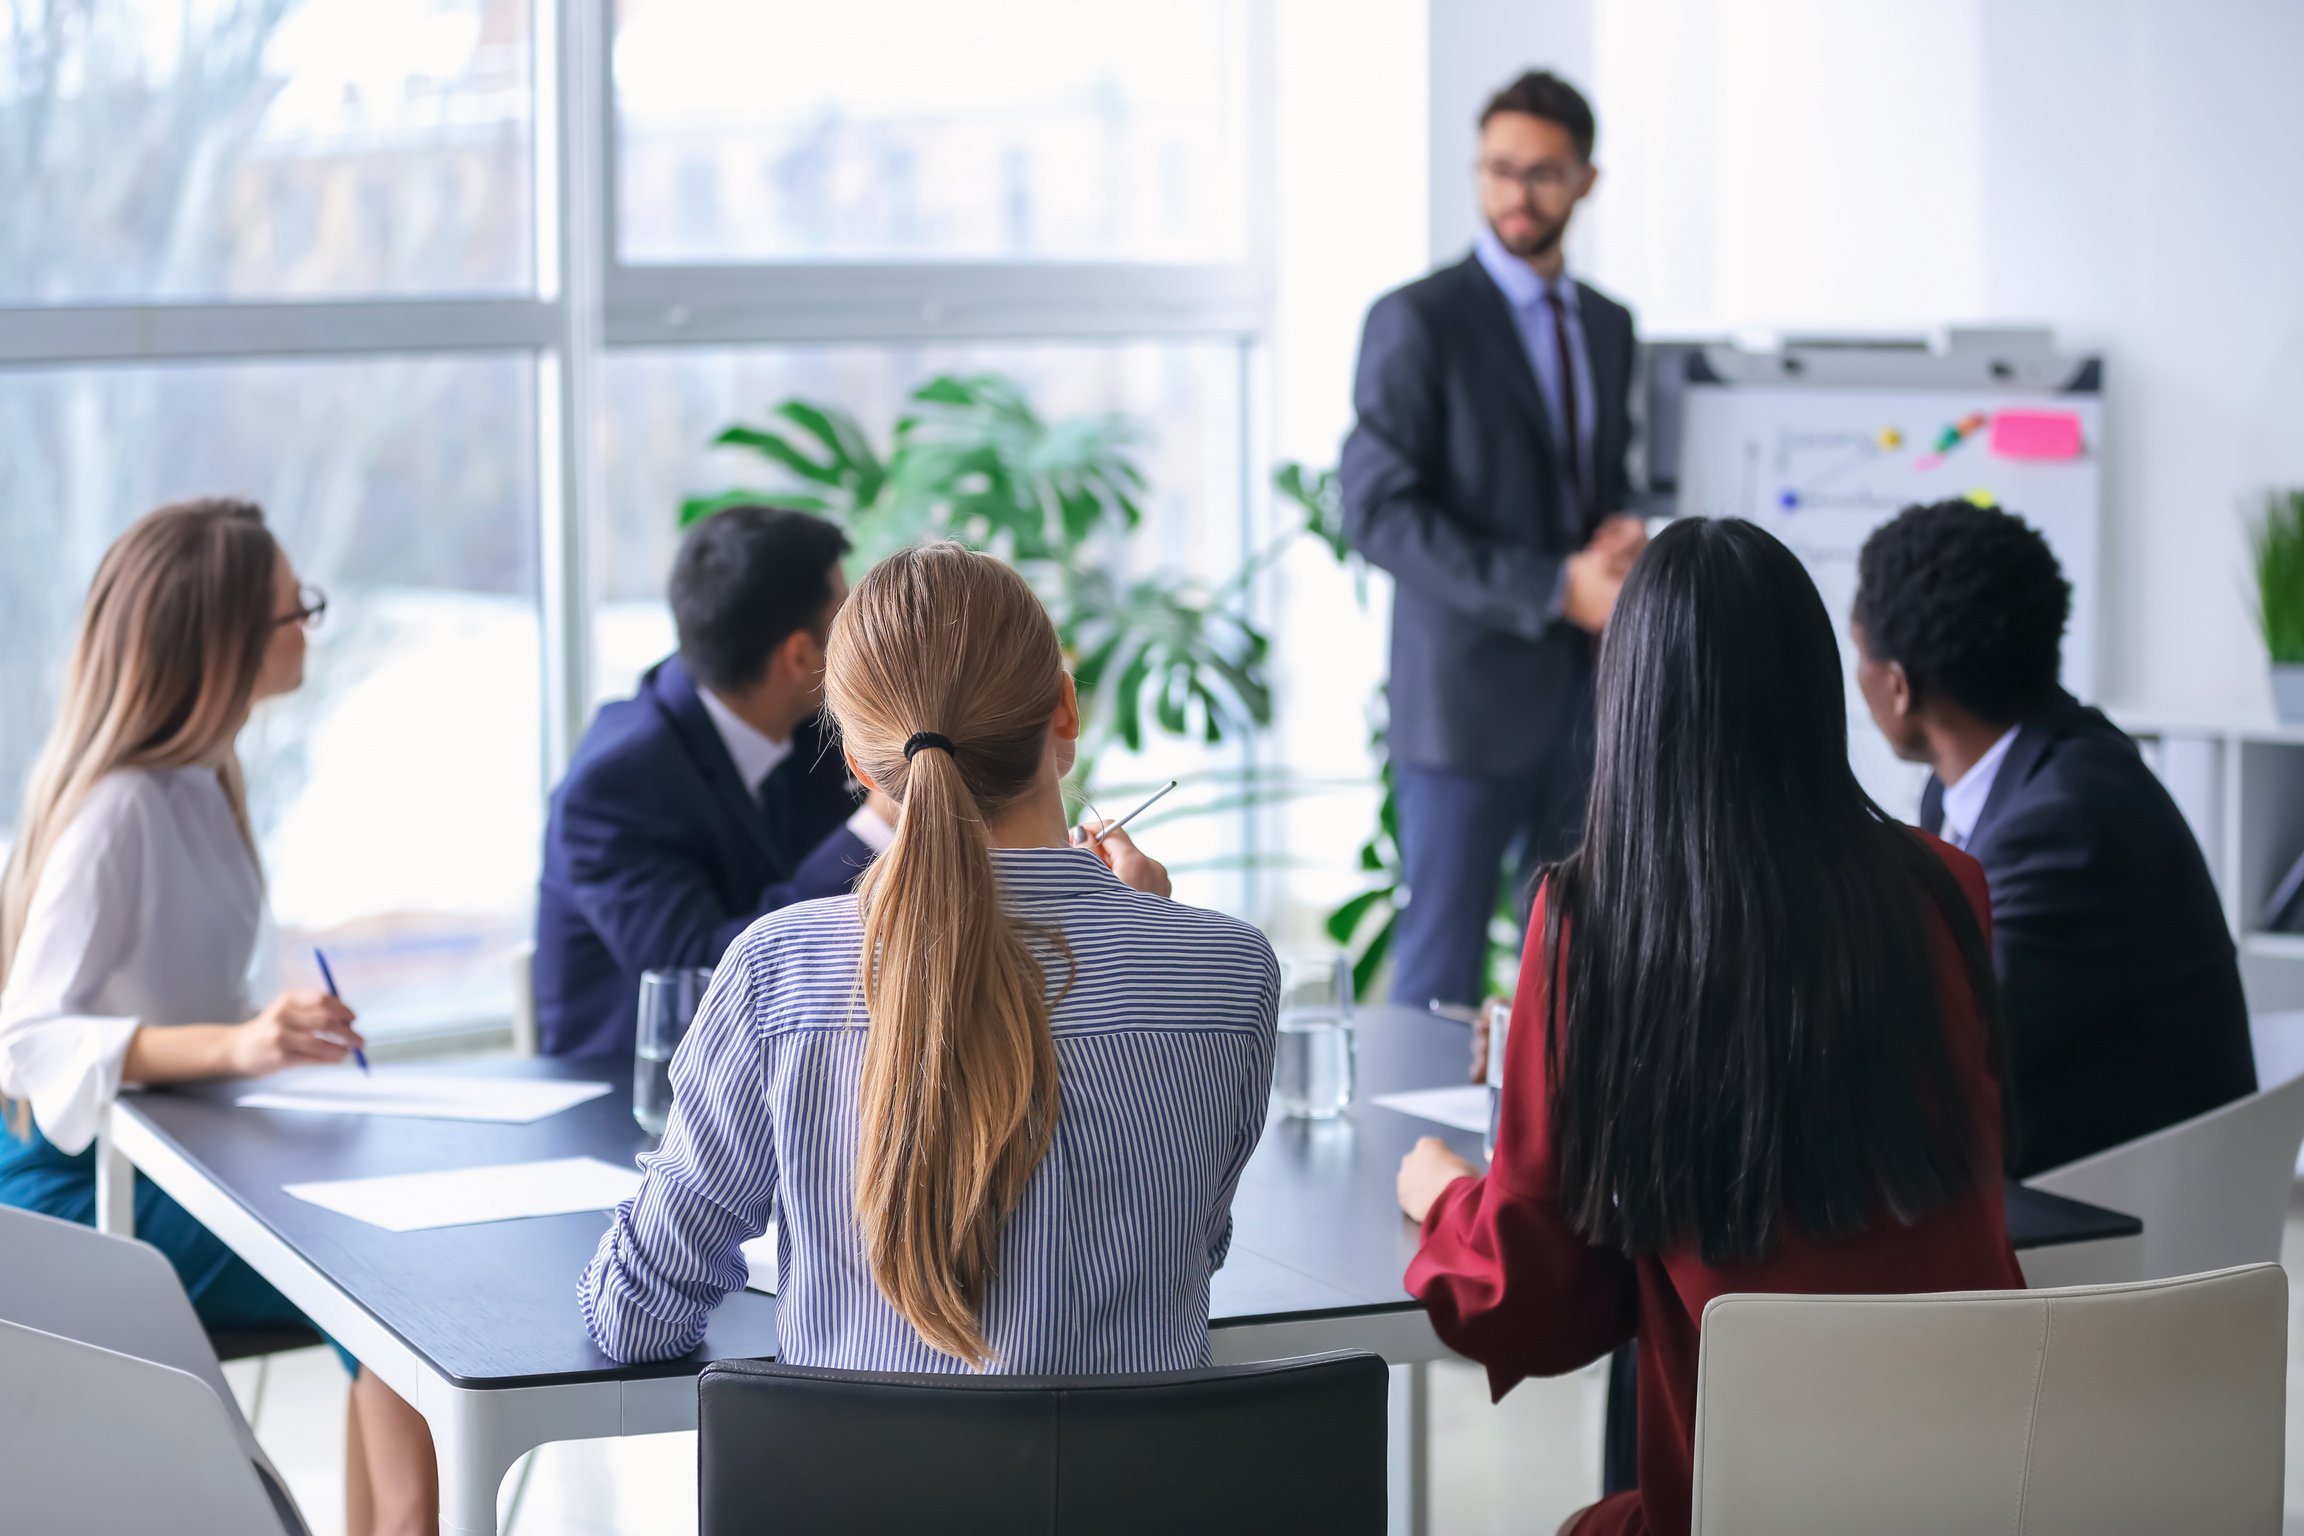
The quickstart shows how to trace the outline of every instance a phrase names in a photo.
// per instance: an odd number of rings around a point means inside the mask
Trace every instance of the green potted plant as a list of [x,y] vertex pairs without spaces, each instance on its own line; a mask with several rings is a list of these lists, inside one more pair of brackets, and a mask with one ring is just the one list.
[[2255,591],[2253,608],[2269,656],[2275,712],[2283,722],[2304,723],[2304,488],[2267,491],[2262,511],[2249,528]]

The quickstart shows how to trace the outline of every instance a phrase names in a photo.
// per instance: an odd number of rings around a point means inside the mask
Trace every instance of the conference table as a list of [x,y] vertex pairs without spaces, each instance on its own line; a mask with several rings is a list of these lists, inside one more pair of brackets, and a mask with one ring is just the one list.
[[[601,1211],[394,1233],[285,1194],[282,1185],[578,1156],[627,1163],[653,1144],[632,1119],[628,1063],[577,1059],[437,1063],[427,1071],[609,1082],[608,1094],[526,1125],[238,1108],[243,1083],[188,1085],[121,1095],[107,1116],[99,1157],[99,1225],[126,1232],[133,1168],[166,1191],[427,1418],[439,1457],[442,1529],[457,1536],[495,1531],[499,1484],[523,1453],[555,1441],[694,1429],[697,1374],[708,1360],[777,1353],[775,1298],[747,1290],[725,1300],[698,1351],[675,1361],[620,1366],[593,1346],[575,1306],[576,1281],[607,1223]],[[1462,1083],[1469,1060],[1465,1027],[1408,1009],[1363,1008],[1357,1018],[1359,1094],[1347,1113],[1326,1123],[1274,1118],[1241,1180],[1229,1259],[1212,1286],[1212,1348],[1218,1364],[1273,1359],[1333,1349],[1370,1349],[1393,1365],[1391,1530],[1418,1534],[1428,1529],[1426,1364],[1449,1354],[1401,1283],[1418,1235],[1396,1206],[1395,1169],[1417,1136],[1438,1135],[1477,1163],[1481,1137],[1372,1104],[1375,1095]],[[2132,1276],[2142,1227],[2131,1217],[2009,1185],[2008,1224],[2028,1267],[2055,1260],[2057,1281]]]

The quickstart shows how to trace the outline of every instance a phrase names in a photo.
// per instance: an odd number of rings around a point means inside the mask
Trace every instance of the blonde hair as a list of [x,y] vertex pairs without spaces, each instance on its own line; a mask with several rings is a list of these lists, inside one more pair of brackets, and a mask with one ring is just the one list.
[[[861,580],[833,623],[827,649],[826,700],[846,748],[868,777],[903,808],[894,839],[858,886],[864,934],[860,981],[869,1017],[855,1174],[855,1214],[876,1286],[929,1346],[981,1368],[991,1357],[978,1317],[1003,1226],[1047,1150],[1059,1105],[1045,978],[1019,924],[1004,913],[995,888],[986,821],[1027,791],[1039,775],[1050,718],[1063,701],[1063,658],[1052,623],[1027,583],[998,559],[940,542],[892,555]],[[906,750],[920,732],[950,743]]]
[[[6,985],[46,859],[95,784],[115,769],[217,762],[228,803],[253,854],[243,783],[231,741],[247,716],[274,626],[273,587],[278,551],[257,505],[218,497],[163,506],[139,519],[107,551],[90,586],[67,669],[62,707],[29,776],[16,840],[0,878],[0,986]],[[8,1123],[21,1127],[23,1114],[11,1103]]]

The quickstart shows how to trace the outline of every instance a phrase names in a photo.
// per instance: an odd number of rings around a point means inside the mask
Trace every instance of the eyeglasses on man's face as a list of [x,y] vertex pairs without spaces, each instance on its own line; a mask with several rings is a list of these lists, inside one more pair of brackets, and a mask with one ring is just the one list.
[[328,601],[324,592],[316,586],[303,585],[298,588],[298,607],[274,619],[274,627],[279,628],[291,625],[300,625],[309,630],[317,627],[327,611]]
[[1496,186],[1515,186],[1530,198],[1554,196],[1572,187],[1583,174],[1583,167],[1560,161],[1541,161],[1525,166],[1501,159],[1484,158],[1476,163],[1476,170],[1482,179]]

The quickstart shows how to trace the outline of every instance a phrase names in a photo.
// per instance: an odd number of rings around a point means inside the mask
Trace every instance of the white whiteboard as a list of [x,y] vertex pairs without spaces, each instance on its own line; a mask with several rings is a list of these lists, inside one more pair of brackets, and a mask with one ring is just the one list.
[[[1892,814],[1915,820],[1926,769],[1897,761],[1872,723],[1857,690],[1847,622],[1855,593],[1857,556],[1869,532],[1907,506],[1979,494],[2022,518],[2045,535],[2073,589],[2073,614],[2063,649],[2065,686],[2084,700],[2093,696],[2102,414],[2099,393],[2044,394],[2036,390],[1870,388],[1793,383],[1728,384],[1691,381],[1686,387],[1678,455],[1678,509],[1682,515],[1740,516],[1758,523],[1786,543],[1810,570],[1840,635],[1846,681],[1852,763],[1867,791]],[[2077,418],[2083,447],[2076,457],[2022,460],[1994,453],[1989,421],[2001,411],[2066,413]],[[1947,429],[1981,416],[1985,422],[1939,456],[1935,450]]]

